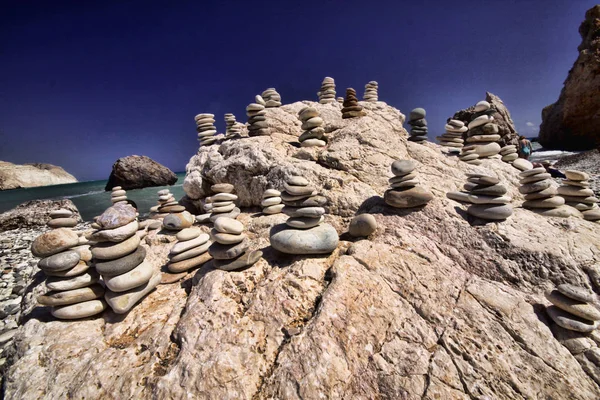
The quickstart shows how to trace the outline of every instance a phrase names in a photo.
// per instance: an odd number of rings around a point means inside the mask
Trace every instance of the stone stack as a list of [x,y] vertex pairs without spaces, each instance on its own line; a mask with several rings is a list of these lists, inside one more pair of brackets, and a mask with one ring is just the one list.
[[50,220],[47,224],[47,226],[54,229],[59,228],[72,228],[76,226],[78,222],[76,218],[73,218],[73,212],[69,210],[65,209],[61,209],[57,210],[50,211]]
[[344,97],[337,97],[337,102],[341,104],[343,104],[344,100]]
[[163,189],[158,191],[158,198],[157,205],[150,208],[149,218],[154,219],[158,219],[162,220],[162,219],[169,214],[166,212],[159,212],[159,210],[162,206],[173,205],[178,204],[173,195],[171,194],[169,189]]
[[195,116],[195,121],[197,126],[198,138],[200,146],[205,146],[210,145],[216,142],[217,140],[216,136],[217,132],[216,128],[213,123],[215,123],[214,114],[204,113]]
[[519,188],[519,192],[524,195],[525,200],[522,206],[527,209],[534,210],[543,215],[550,216],[563,216],[564,210],[558,209],[566,203],[562,197],[556,196],[557,190],[552,184],[551,174],[547,173],[544,167],[539,167],[529,170],[523,171],[519,173],[521,186]]
[[105,211],[96,221],[101,228],[88,235],[88,239],[97,243],[91,248],[95,269],[101,274],[107,289],[105,295],[106,301],[115,313],[121,314],[127,312],[142,298],[155,288],[161,280],[161,275],[153,268],[151,264],[145,261],[146,251],[144,247],[140,246],[140,238],[136,234],[138,227],[135,209],[129,205],[123,204],[116,204]]
[[409,117],[408,123],[411,127],[409,141],[418,142],[422,142],[427,140],[427,135],[428,131],[426,118],[426,111],[422,108],[415,108],[410,112]]
[[467,150],[473,149],[480,159],[496,156],[500,152],[501,148],[497,142],[501,139],[499,133],[499,126],[493,122],[494,118],[490,115],[496,112],[487,101],[479,101],[475,107],[475,113],[468,125],[468,130],[466,142],[467,144]]
[[268,108],[279,107],[282,105],[281,98],[280,94],[274,89],[276,88],[268,88],[268,89],[264,91],[261,95],[265,103],[265,107]]
[[283,210],[289,217],[285,224],[277,225],[272,228],[270,234],[271,244],[275,249],[288,254],[329,254],[336,248],[339,240],[336,230],[330,225],[323,223],[325,211],[323,207],[327,202],[326,198],[320,195],[307,179],[301,176],[291,176],[284,184],[284,192],[280,193],[285,206]]
[[323,119],[319,117],[319,113],[314,107],[304,107],[299,111],[298,116],[299,119],[302,123],[301,129],[304,131],[298,139],[302,147],[323,147],[327,145],[324,139]]
[[566,204],[571,206],[582,212],[584,219],[591,221],[596,221],[600,220],[600,209],[597,204],[599,200],[595,196],[594,191],[590,187],[589,176],[587,173],[575,170],[565,170],[566,179],[563,179],[562,184],[558,189],[558,193],[566,202]]
[[227,113],[224,117],[226,125],[225,138],[226,139],[230,139],[241,136],[240,135],[240,130],[241,132],[240,126],[236,123],[236,119],[234,115],[235,114]]
[[597,296],[590,290],[580,287],[568,284],[561,284],[555,290],[547,291],[545,296],[552,306],[547,307],[546,311],[552,320],[559,326],[570,331],[585,333],[589,333],[598,328],[600,321],[600,310],[597,304]]
[[169,256],[169,261],[166,268],[172,273],[181,273],[200,266],[212,259],[208,251],[209,247],[212,243],[209,239],[209,235],[202,232],[200,228],[196,227],[190,227],[182,230],[176,234],[177,241],[170,251]]
[[347,88],[346,91],[346,95],[345,99],[343,103],[342,114],[343,119],[365,116],[367,114],[363,111],[363,107],[358,104],[358,100],[356,92],[353,88]]
[[112,204],[122,203],[126,203],[127,201],[126,191],[121,188],[123,187],[119,186],[116,186],[112,188],[111,195],[111,200]]
[[512,164],[518,157],[517,147],[514,145],[507,145],[501,148],[499,153],[501,156],[502,161],[508,163]]
[[252,103],[247,106],[246,111],[247,116],[249,117],[248,122],[249,126],[248,127],[249,136],[267,136],[271,135],[266,118],[266,114],[265,105],[257,103]]
[[510,203],[512,199],[504,194],[508,193],[506,187],[502,185],[497,177],[487,173],[467,173],[468,181],[464,186],[464,191],[447,193],[447,197],[451,199],[472,204],[467,209],[468,214],[485,220],[498,221],[504,220],[512,215],[513,209]]
[[206,199],[205,211],[211,211],[210,221],[214,223],[217,218],[222,217],[226,217],[234,219],[241,213],[240,208],[236,207],[235,202],[238,198],[238,195],[233,194],[234,186],[227,183],[219,183],[211,186],[211,189],[214,195]]
[[459,151],[462,149],[464,141],[463,139],[463,135],[468,129],[462,121],[453,119],[450,119],[445,126],[445,133],[440,136],[436,138],[440,143],[440,145],[451,148],[455,151]]
[[237,270],[251,266],[259,260],[263,254],[261,250],[249,251],[249,241],[244,231],[244,225],[240,222],[234,219],[226,217],[220,217],[214,221],[214,227],[211,231],[211,237],[214,242],[210,246],[208,251],[214,260],[213,263],[214,267],[222,270],[229,271]]
[[268,189],[264,192],[261,204],[263,208],[263,214],[277,214],[281,212],[284,208],[284,204],[282,204],[281,192],[277,190],[273,189]]
[[390,206],[396,208],[412,208],[424,206],[433,199],[433,195],[426,190],[418,186],[419,182],[415,168],[414,162],[407,160],[397,160],[392,163],[391,170],[395,176],[389,179],[391,188],[386,191],[384,195],[384,201]]
[[336,99],[335,83],[333,78],[329,77],[325,77],[322,82],[320,90],[317,94],[319,98],[319,103],[322,104],[335,103]]
[[159,190],[159,203],[160,205],[157,209],[157,216],[163,216],[163,228],[173,231],[178,231],[192,226],[195,220],[195,219],[185,208],[185,206],[179,204],[175,199],[168,189]]
[[365,86],[365,90],[363,98],[364,101],[371,102],[377,102],[378,100],[378,83],[375,81],[369,81]]

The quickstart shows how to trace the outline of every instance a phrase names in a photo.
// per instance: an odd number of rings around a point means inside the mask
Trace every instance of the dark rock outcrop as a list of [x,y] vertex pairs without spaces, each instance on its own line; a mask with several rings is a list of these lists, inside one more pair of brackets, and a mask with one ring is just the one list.
[[22,228],[29,228],[43,226],[50,220],[50,212],[54,210],[65,209],[72,211],[74,218],[81,222],[81,218],[78,209],[71,200],[65,199],[63,200],[35,200],[23,203],[10,210],[0,214],[0,231],[4,231]]
[[36,163],[19,165],[8,162],[0,161],[0,190],[35,187],[72,183],[76,183],[77,179],[62,168],[51,164],[40,163]]
[[582,38],[582,42],[578,48],[579,55],[569,73],[557,102],[544,108],[542,112],[542,122],[540,126],[539,142],[546,148],[569,150],[588,150],[600,146],[600,5],[596,5],[586,12],[586,17],[578,30]]
[[116,186],[120,186],[125,190],[156,186],[173,185],[177,180],[177,176],[168,168],[145,156],[132,155],[118,159],[114,164],[107,184],[105,190],[110,190]]

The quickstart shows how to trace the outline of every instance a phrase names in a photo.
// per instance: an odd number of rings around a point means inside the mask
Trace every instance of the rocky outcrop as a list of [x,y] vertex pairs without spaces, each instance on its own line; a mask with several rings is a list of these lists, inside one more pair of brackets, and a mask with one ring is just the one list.
[[65,209],[69,210],[73,212],[72,218],[74,218],[81,222],[81,218],[77,208],[71,200],[66,199],[62,200],[35,200],[23,203],[10,210],[0,214],[0,231],[4,231],[23,228],[32,228],[45,226],[50,219],[50,212],[54,210]]
[[13,189],[64,184],[77,182],[77,179],[62,168],[54,165],[41,163],[36,163],[19,165],[4,161],[0,161],[0,190],[4,190]]
[[600,5],[597,5],[587,11],[585,18],[579,29],[582,41],[578,48],[579,55],[569,73],[557,102],[544,108],[542,112],[542,122],[540,126],[539,141],[545,148],[568,150],[588,150],[600,146],[600,82]]
[[121,186],[124,190],[137,189],[147,187],[173,185],[177,180],[177,176],[168,168],[145,156],[132,155],[118,159],[113,165],[105,190],[110,190],[116,186]]
[[[496,112],[490,115],[494,117],[494,123],[498,125],[499,129],[498,134],[502,137],[498,143],[503,147],[511,144],[516,146],[518,143],[518,133],[516,130],[514,123],[508,110],[501,99],[497,96],[487,91],[485,100],[486,100]],[[468,124],[475,113],[475,106],[472,106],[466,109],[458,111],[453,115],[452,119],[460,120]],[[468,135],[463,133],[463,138],[466,139]]]
[[[597,335],[587,338],[585,353],[570,350],[554,338],[543,292],[563,282],[600,290],[600,232],[595,224],[581,219],[546,218],[520,207],[518,170],[499,160],[485,159],[478,168],[442,154],[434,143],[408,143],[401,112],[382,103],[362,102],[366,116],[342,120],[340,103],[300,102],[266,110],[272,136],[235,139],[216,145],[201,147],[188,163],[184,190],[198,205],[212,183],[233,183],[244,212],[237,218],[246,226],[251,250],[262,250],[265,256],[245,271],[227,272],[214,268],[211,262],[173,284],[163,284],[123,317],[107,311],[99,318],[66,323],[53,320],[46,309],[34,306],[33,297],[43,291],[40,278],[28,286],[22,305],[23,318],[8,354],[3,386],[4,398],[267,399],[333,398],[482,399],[544,398],[599,399],[599,359],[593,357],[600,341]],[[279,189],[291,174],[304,176],[319,189],[329,202],[325,221],[341,234],[340,244],[331,255],[316,257],[281,255],[269,245],[269,229],[286,220],[285,214],[263,215],[256,212],[267,185]],[[482,168],[496,173],[513,198],[514,214],[506,222],[487,224],[467,216],[462,207],[444,195],[463,185],[466,172]],[[389,185],[390,165],[394,159],[411,159],[416,165],[422,187],[434,197],[421,211],[388,208],[382,197]],[[296,114],[304,106],[316,107],[325,122],[329,145],[324,148],[300,148],[297,139],[302,132]],[[152,230],[145,239],[148,261],[157,269],[165,266],[174,237]],[[345,233],[353,215],[364,212],[374,215],[378,229],[365,240],[352,239]],[[207,223],[200,228],[207,233],[211,227]]]

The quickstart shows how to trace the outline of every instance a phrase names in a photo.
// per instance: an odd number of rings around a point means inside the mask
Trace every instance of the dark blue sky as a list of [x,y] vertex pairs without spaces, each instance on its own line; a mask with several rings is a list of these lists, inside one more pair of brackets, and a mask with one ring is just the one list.
[[442,131],[446,117],[483,99],[486,89],[500,96],[507,105],[520,132],[534,137],[541,119],[541,109],[557,99],[563,82],[577,55],[578,26],[595,1],[574,0],[466,1],[258,1],[55,1],[3,1],[0,16],[0,160],[18,163],[46,162],[62,166],[81,180],[106,179],[116,158],[133,154],[146,155],[180,172],[198,147],[193,116],[200,112],[215,113],[220,132],[224,130],[223,113],[232,112],[245,123],[245,106],[267,87],[277,87],[285,103],[315,98],[323,76],[334,76],[339,93],[352,86],[362,95],[366,81],[379,81],[379,98],[407,113],[416,106],[427,108],[431,138]]

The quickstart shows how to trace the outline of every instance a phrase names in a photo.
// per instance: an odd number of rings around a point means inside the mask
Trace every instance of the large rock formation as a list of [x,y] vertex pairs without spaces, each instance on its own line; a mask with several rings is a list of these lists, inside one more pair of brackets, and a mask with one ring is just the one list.
[[56,185],[77,182],[77,179],[62,168],[54,165],[41,163],[36,163],[19,165],[4,161],[0,161],[0,190],[35,187],[41,186]]
[[546,148],[569,150],[588,150],[600,146],[600,5],[597,5],[587,11],[585,18],[579,29],[582,41],[578,48],[579,55],[569,73],[557,102],[544,108],[542,112],[542,121],[539,134],[539,142]]
[[177,180],[177,176],[168,168],[145,156],[132,155],[118,159],[113,165],[105,190],[110,190],[116,186],[121,186],[124,190],[137,189],[147,187],[173,185]]
[[50,219],[50,212],[54,210],[65,209],[73,212],[73,218],[81,222],[81,218],[77,208],[71,200],[67,199],[61,200],[36,200],[25,202],[10,210],[0,214],[0,231],[4,231],[21,228],[28,228],[45,226]]
[[[286,220],[285,214],[261,215],[259,207],[243,208],[239,219],[246,227],[252,250],[262,250],[265,256],[250,268],[235,273],[215,269],[211,261],[176,283],[161,285],[128,314],[120,317],[107,310],[102,317],[75,322],[54,322],[46,309],[32,309],[34,295],[44,290],[37,280],[29,286],[22,309],[24,317],[9,355],[3,383],[4,398],[267,399],[333,398],[480,399],[549,398],[600,399],[598,356],[600,335],[588,337],[570,351],[554,338],[543,291],[564,282],[600,290],[600,233],[596,224],[580,219],[546,218],[517,206],[507,222],[486,224],[468,217],[459,205],[444,195],[462,186],[466,172],[482,168],[493,171],[506,185],[514,205],[520,205],[518,170],[499,160],[487,159],[477,168],[441,154],[438,145],[408,143],[401,112],[382,103],[363,103],[366,117],[341,120],[340,104],[300,102],[266,110],[272,136],[245,138],[200,148],[187,166],[186,191],[198,204],[211,183],[232,182],[243,206],[257,206],[268,184],[279,190],[290,175],[303,175],[318,187],[329,202],[326,219],[343,237],[333,254],[319,257],[282,255],[269,246],[269,229]],[[411,159],[416,163],[422,185],[434,198],[420,211],[391,209],[382,199],[394,159]],[[329,140],[326,148],[298,148],[297,139],[302,132],[296,114],[305,105],[316,107],[324,121]],[[152,231],[146,238],[147,259],[156,269],[165,266],[173,238]],[[368,239],[348,241],[347,225],[357,211],[373,214],[379,228]]]

